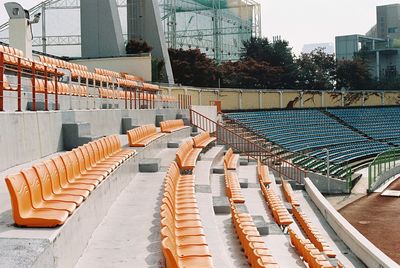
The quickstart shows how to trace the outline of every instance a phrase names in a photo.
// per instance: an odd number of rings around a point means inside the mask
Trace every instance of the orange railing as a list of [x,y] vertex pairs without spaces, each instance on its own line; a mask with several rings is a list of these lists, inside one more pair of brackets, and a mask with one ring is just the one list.
[[[170,100],[166,105],[164,99],[160,96],[156,95],[157,91],[143,86],[143,83],[131,84],[127,84],[121,83],[121,79],[115,79],[94,73],[84,72],[89,76],[72,76],[73,70],[66,69],[38,61],[28,59],[20,55],[13,54],[7,51],[0,50],[0,112],[15,106],[17,111],[23,111],[23,101],[31,102],[31,110],[36,112],[37,108],[38,98],[44,105],[44,110],[48,111],[53,103],[56,110],[60,110],[61,104],[72,107],[72,101],[80,107],[80,103],[86,103],[87,109],[94,108],[106,104],[118,104],[121,108],[128,109],[146,109],[169,108]],[[190,96],[186,96],[182,99],[181,108],[188,108],[191,104]],[[9,83],[6,74],[13,77],[13,84]],[[16,103],[10,103],[8,99],[16,99]],[[78,86],[79,92],[74,92]],[[176,99],[173,103],[179,103]],[[69,80],[65,84],[63,81]]]
[[274,154],[265,148],[254,142],[241,136],[234,131],[227,128],[223,125],[191,109],[190,110],[190,118],[191,124],[204,131],[208,131],[216,137],[218,142],[238,150],[241,154],[260,161],[266,165],[278,176],[282,176],[285,178],[294,180],[300,183],[302,183],[307,174],[306,172],[298,167]]

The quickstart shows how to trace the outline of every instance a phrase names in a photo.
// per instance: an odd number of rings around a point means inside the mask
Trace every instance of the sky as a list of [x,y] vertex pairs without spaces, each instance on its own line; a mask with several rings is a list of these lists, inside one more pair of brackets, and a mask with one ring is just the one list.
[[[376,22],[376,6],[396,3],[400,3],[398,0],[256,0],[261,6],[262,36],[272,38],[272,36],[280,35],[284,39],[288,41],[296,54],[300,53],[304,44],[315,43],[334,43],[335,36],[339,35],[354,34],[365,34]],[[24,8],[28,9],[41,2],[37,0],[9,0],[19,2]],[[9,1],[0,0],[0,24],[4,23],[8,18],[3,4]]]

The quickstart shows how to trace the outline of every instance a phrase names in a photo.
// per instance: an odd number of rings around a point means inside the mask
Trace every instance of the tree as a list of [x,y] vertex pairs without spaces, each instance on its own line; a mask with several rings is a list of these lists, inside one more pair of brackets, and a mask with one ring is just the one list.
[[170,59],[174,75],[175,82],[180,84],[193,86],[204,87],[217,87],[218,83],[217,80],[218,72],[217,67],[215,63],[212,59],[207,58],[205,54],[198,49],[182,50],[184,49],[174,49],[170,48],[169,53]]
[[252,59],[258,62],[267,62],[272,67],[279,68],[283,71],[278,73],[276,88],[294,88],[297,74],[297,69],[295,63],[293,54],[288,42],[284,40],[278,40],[272,43],[266,38],[252,38],[247,41],[243,41],[243,48],[241,56],[242,60],[248,60]]
[[268,62],[262,61],[257,61],[251,58],[249,59],[244,59],[240,61],[234,62],[229,61],[224,63],[219,67],[219,71],[221,78],[221,87],[238,88],[244,88],[242,89],[251,88],[261,89],[270,88],[276,88],[279,82],[279,77],[283,71],[281,67],[275,67],[271,66]]
[[326,53],[323,48],[318,48],[308,53],[302,53],[296,61],[298,69],[298,74],[297,87],[302,89],[311,90],[330,90],[334,88],[334,84],[336,72],[336,64],[334,55]]
[[343,60],[338,62],[337,67],[337,88],[340,89],[344,88],[350,90],[366,90],[375,88],[375,84],[376,84],[369,71],[367,63],[360,58],[356,57],[352,60]]
[[153,48],[152,47],[148,45],[146,41],[138,40],[131,40],[127,43],[126,48],[126,53],[129,54],[134,54],[147,53],[151,52]]

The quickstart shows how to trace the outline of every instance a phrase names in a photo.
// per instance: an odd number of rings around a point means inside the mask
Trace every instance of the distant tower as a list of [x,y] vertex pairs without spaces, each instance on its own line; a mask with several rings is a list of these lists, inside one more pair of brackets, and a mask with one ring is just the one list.
[[377,14],[377,38],[388,39],[386,38],[393,39],[400,39],[400,4],[390,4],[392,5],[377,6],[376,10]]
[[115,0],[86,0],[80,1],[81,21],[81,45],[82,57],[101,57],[120,56],[125,54],[123,36],[117,5]]
[[128,39],[129,40],[133,39],[146,41],[149,45],[153,47],[152,55],[159,59],[165,60],[165,70],[170,84],[174,83],[173,75],[167,46],[161,21],[159,5],[158,4],[158,0],[127,0],[127,17]]

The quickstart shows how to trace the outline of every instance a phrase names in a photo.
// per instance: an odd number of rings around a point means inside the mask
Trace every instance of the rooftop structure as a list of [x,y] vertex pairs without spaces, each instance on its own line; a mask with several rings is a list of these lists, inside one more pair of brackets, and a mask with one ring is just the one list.
[[371,28],[366,35],[361,35],[357,34],[344,36],[337,36],[335,39],[336,60],[352,60],[355,55],[363,48],[370,67],[371,74],[379,80],[384,77],[388,78],[396,76],[400,67],[400,4],[392,4],[394,5],[377,6],[376,18],[377,24]]

